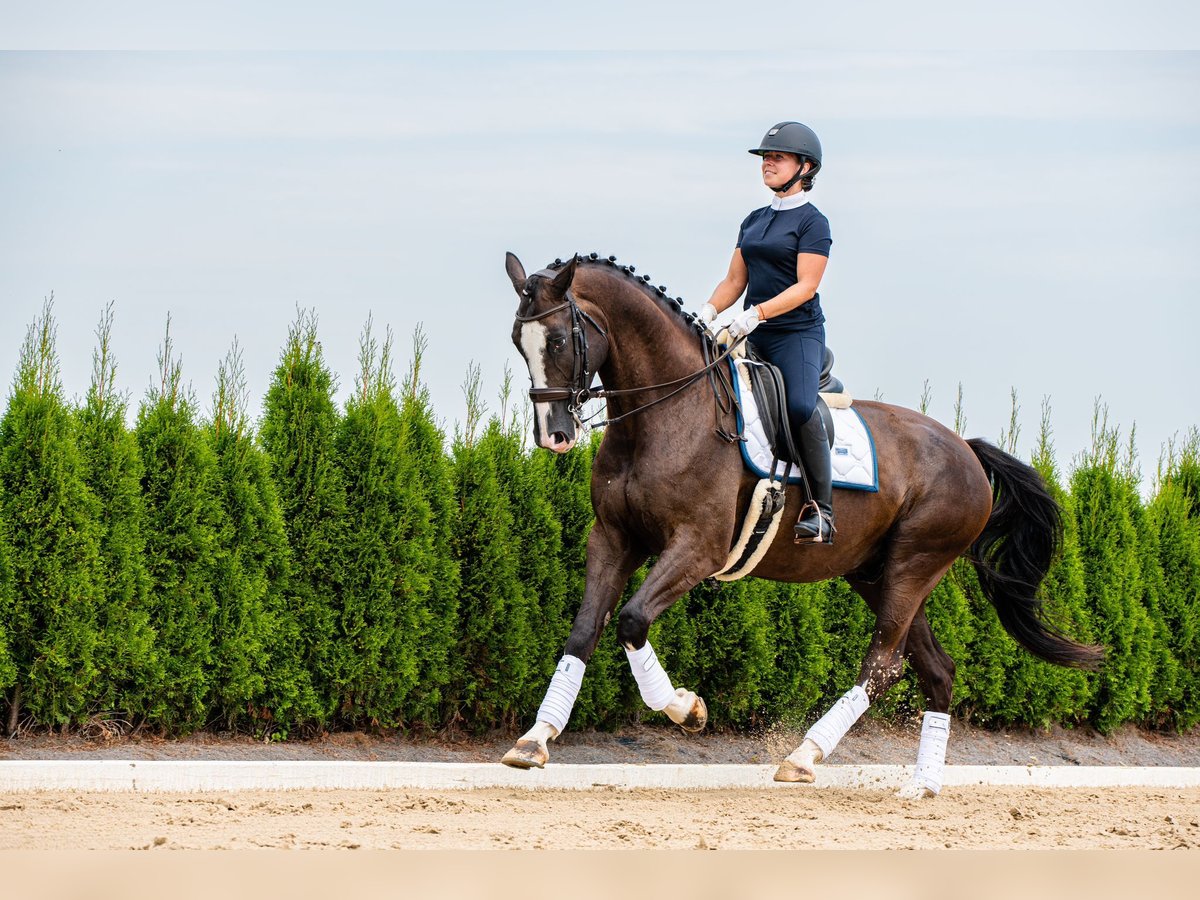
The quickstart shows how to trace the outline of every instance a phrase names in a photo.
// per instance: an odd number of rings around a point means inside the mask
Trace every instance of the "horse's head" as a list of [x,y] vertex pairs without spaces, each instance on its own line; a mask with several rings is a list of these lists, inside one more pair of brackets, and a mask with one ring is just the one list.
[[574,447],[578,434],[580,408],[587,398],[586,392],[604,349],[596,343],[603,335],[588,314],[582,311],[569,291],[577,269],[576,257],[559,269],[546,269],[527,277],[521,262],[511,252],[506,255],[506,270],[520,299],[511,338],[527,364],[531,382],[530,396],[534,404],[534,437],[538,446],[563,454]]

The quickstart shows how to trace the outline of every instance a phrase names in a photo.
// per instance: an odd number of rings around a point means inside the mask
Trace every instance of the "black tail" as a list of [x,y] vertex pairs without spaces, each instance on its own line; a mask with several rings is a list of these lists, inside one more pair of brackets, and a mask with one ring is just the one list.
[[1103,647],[1078,644],[1043,621],[1042,604],[1035,594],[1060,548],[1063,529],[1060,510],[1037,470],[982,439],[967,440],[993,484],[994,504],[985,529],[968,550],[985,596],[992,603],[1004,628],[1016,641],[1039,658],[1058,665],[1097,670],[1104,659]]

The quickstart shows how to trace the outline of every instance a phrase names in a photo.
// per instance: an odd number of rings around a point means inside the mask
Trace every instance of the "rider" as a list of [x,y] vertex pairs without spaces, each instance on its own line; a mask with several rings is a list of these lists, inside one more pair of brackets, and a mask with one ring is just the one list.
[[816,407],[818,383],[825,353],[824,319],[817,290],[826,266],[832,239],[827,218],[809,202],[808,194],[823,159],[817,134],[801,123],[786,120],[769,129],[759,147],[748,151],[761,157],[762,182],[775,193],[770,205],[751,212],[742,223],[728,272],[700,312],[706,324],[732,305],[746,291],[744,309],[728,327],[734,340],[745,335],[759,356],[778,367],[785,382],[790,420],[796,444],[809,478],[814,503],[806,504],[795,527],[795,542],[831,543],[833,534],[832,479],[829,445],[823,419]]

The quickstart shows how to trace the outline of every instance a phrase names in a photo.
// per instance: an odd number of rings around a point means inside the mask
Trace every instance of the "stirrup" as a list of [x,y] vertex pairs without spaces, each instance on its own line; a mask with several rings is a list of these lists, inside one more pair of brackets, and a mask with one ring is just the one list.
[[[797,522],[794,528],[794,543],[798,544],[811,543],[832,545],[835,531],[831,516],[826,518],[817,502],[809,500],[802,508]],[[810,534],[808,530],[812,527],[805,513],[811,511],[815,512],[816,520],[816,534]],[[827,538],[822,537],[827,533]],[[801,534],[801,528],[805,530]]]

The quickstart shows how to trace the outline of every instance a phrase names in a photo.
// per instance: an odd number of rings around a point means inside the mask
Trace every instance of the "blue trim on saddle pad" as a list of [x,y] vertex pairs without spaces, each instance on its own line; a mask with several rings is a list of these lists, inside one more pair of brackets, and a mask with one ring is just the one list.
[[[870,492],[878,492],[879,477],[878,472],[878,458],[871,429],[857,409],[852,406],[849,408],[861,423],[870,445],[872,468],[872,483],[868,485],[833,480],[832,485],[837,488]],[[729,364],[738,402],[737,413],[738,434],[744,434],[745,426],[741,408],[742,396],[741,387],[735,360],[729,359]],[[745,441],[739,441],[740,451],[746,468],[760,478],[768,478],[770,474],[752,461]],[[787,480],[788,484],[800,484],[804,479],[798,475],[791,475]],[[837,447],[835,435],[835,445],[831,452],[836,451]]]

